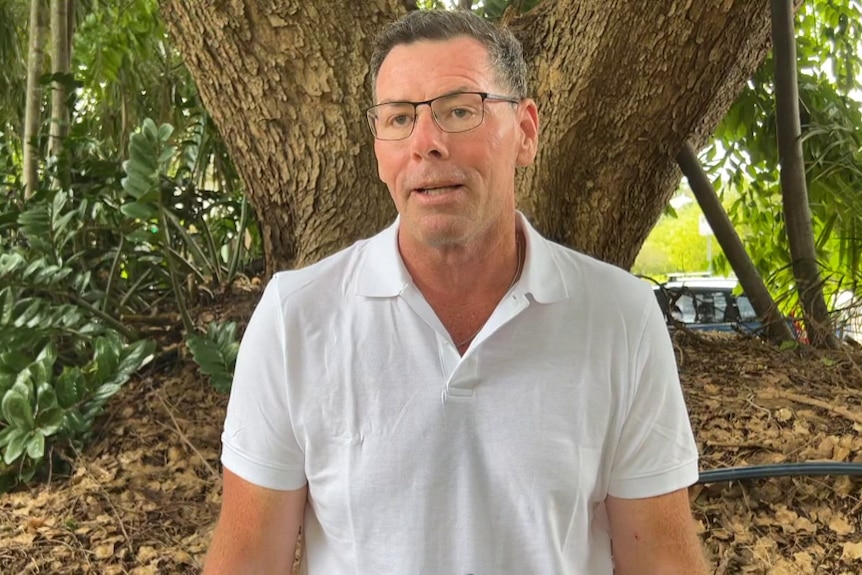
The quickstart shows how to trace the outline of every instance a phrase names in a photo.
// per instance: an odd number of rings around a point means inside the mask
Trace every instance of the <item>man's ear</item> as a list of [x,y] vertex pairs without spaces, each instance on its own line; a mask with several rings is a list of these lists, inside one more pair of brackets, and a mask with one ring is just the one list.
[[521,167],[531,165],[537,155],[539,123],[537,106],[534,101],[528,98],[522,101],[519,106],[520,120],[519,126],[520,130],[520,143],[517,158],[517,165]]

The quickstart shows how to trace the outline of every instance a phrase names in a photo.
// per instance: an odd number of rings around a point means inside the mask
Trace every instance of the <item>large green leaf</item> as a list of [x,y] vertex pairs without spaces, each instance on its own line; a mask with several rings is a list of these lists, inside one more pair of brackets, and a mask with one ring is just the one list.
[[120,354],[120,360],[113,379],[113,383],[121,383],[127,380],[130,376],[144,365],[150,361],[155,350],[155,342],[151,340],[140,340],[125,347]]
[[70,408],[82,399],[85,386],[83,375],[78,367],[70,367],[66,366],[56,380],[54,388],[59,405],[64,408]]
[[38,410],[37,422],[44,412],[58,407],[59,404],[56,392],[53,386],[50,383],[46,382],[39,385],[37,389],[37,412]]
[[121,211],[124,215],[142,220],[149,220],[157,216],[158,210],[150,204],[141,203],[136,201],[124,204],[121,208]]
[[35,422],[35,429],[41,434],[46,437],[53,435],[60,429],[64,421],[65,411],[57,406],[52,408],[42,411],[37,415]]
[[12,465],[24,452],[27,447],[27,444],[31,436],[30,433],[22,430],[22,432],[11,437],[6,445],[3,457],[3,461],[8,465]]
[[99,386],[95,391],[92,397],[92,402],[96,405],[102,406],[105,401],[117,393],[121,388],[121,384],[117,383],[107,383]]
[[26,452],[29,457],[34,460],[39,461],[43,458],[45,450],[45,436],[41,433],[31,433],[26,444]]
[[14,440],[17,436],[26,435],[27,432],[19,427],[10,425],[7,425],[0,433],[0,448],[6,445],[10,442]]
[[29,400],[14,387],[7,391],[2,400],[2,413],[5,420],[9,423],[22,429],[29,430],[33,429],[34,425],[33,411]]
[[122,344],[117,337],[101,337],[95,340],[95,349],[94,362],[96,370],[95,373],[95,381],[100,383],[109,381],[115,373],[119,364],[120,352]]

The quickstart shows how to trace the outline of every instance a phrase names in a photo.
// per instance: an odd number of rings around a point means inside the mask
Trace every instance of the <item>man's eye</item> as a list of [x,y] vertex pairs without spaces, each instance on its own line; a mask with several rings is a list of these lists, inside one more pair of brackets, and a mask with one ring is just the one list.
[[389,117],[386,122],[387,125],[401,127],[409,125],[412,120],[411,115],[405,114],[398,114]]
[[472,106],[452,106],[445,109],[442,116],[443,120],[460,121],[458,122],[471,120],[476,117],[477,112]]

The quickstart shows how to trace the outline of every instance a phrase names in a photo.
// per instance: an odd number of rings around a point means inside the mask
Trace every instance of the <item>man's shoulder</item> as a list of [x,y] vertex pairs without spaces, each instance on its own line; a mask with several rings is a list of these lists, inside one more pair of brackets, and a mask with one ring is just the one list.
[[323,296],[327,293],[342,292],[348,289],[357,267],[361,261],[368,243],[370,239],[364,239],[356,242],[350,246],[307,266],[290,270],[285,270],[275,273],[270,282],[281,298],[295,297],[305,292],[310,292],[311,297]]
[[628,271],[613,264],[601,260],[595,257],[546,239],[555,260],[566,279],[582,283],[584,287],[592,287],[599,290],[620,290],[628,292],[633,290],[649,294],[649,285],[643,280],[635,276]]

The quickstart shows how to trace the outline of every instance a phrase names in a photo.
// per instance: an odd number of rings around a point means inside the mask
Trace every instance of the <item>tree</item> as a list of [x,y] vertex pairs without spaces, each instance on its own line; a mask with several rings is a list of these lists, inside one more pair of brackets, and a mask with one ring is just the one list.
[[693,149],[687,143],[678,157],[678,161],[703,212],[725,254],[758,316],[763,319],[768,337],[778,343],[795,339],[756,268],[752,262],[709,180],[702,168]]
[[807,330],[812,343],[817,346],[836,348],[837,344],[825,302],[820,278],[808,196],[802,149],[794,30],[792,0],[772,0],[773,12],[772,23],[776,69],[775,83],[778,137],[781,171],[781,184],[787,232],[799,298],[802,303]]
[[54,187],[68,188],[69,182],[69,169],[68,162],[62,161],[63,143],[68,134],[69,122],[69,108],[68,104],[70,82],[68,78],[71,66],[72,36],[73,29],[71,22],[74,12],[72,0],[51,0],[50,17],[52,44],[51,57],[52,73],[54,77],[51,104],[51,123],[48,156],[58,162],[58,175],[54,181]]
[[44,3],[37,0],[32,0],[30,18],[30,39],[28,51],[27,80],[26,112],[23,143],[24,155],[24,165],[23,174],[25,198],[31,196],[37,187],[39,178],[38,169],[39,148],[38,141],[42,107],[42,90],[40,79],[44,63],[44,47],[46,35],[46,12]]
[[[680,178],[675,158],[686,139],[701,145],[768,52],[769,4],[759,0],[738,0],[699,2],[608,3],[601,0],[543,2],[511,23],[524,45],[532,73],[532,84],[543,118],[543,137],[536,165],[521,173],[518,203],[545,234],[628,269]],[[394,216],[384,189],[376,182],[371,143],[361,112],[369,104],[368,63],[370,41],[382,25],[405,11],[403,4],[394,0],[349,3],[310,1],[300,5],[280,0],[245,0],[234,2],[168,0],[162,4],[163,17],[230,149],[261,222],[268,270],[304,265],[382,227]]]

